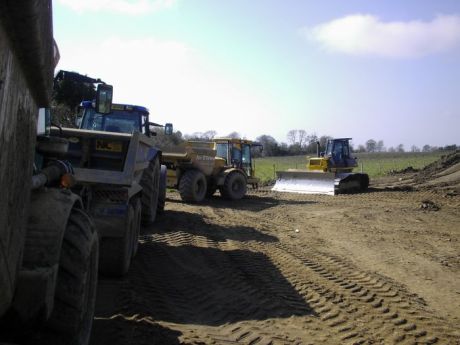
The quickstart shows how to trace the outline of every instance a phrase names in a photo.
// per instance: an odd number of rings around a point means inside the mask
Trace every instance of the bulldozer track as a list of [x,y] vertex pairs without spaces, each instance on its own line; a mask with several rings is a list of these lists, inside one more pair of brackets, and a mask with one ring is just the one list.
[[[156,229],[150,229],[141,236],[138,254],[126,278],[112,289],[116,290],[111,316],[105,321],[112,333],[110,344],[151,344],[154,337],[161,344],[364,344],[460,344],[460,336],[454,322],[435,313],[425,300],[394,279],[376,272],[363,269],[341,255],[322,250],[317,239],[299,246],[292,234],[293,225],[303,213],[297,215],[286,212],[289,200],[271,198],[272,193],[254,193],[249,196],[257,212],[245,209],[245,200],[226,208],[224,202],[207,205],[182,205],[179,211],[171,209],[171,217],[162,218]],[[398,193],[388,200],[383,192],[376,195],[356,194],[355,199],[369,200],[369,207],[382,198],[389,207],[400,199],[405,201],[408,212],[418,205],[421,195]],[[305,205],[312,205],[316,202],[327,208],[340,204],[340,200],[320,196],[309,198]],[[430,195],[431,199],[452,207],[452,200],[444,200],[436,195]],[[93,344],[109,344],[96,334]],[[280,212],[266,212],[275,206]],[[243,225],[239,216],[242,211],[245,219]]]

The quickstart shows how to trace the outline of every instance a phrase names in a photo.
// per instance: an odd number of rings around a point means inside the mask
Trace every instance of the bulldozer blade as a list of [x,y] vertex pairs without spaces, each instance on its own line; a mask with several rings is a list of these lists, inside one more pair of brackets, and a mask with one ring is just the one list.
[[277,180],[272,190],[274,191],[295,193],[308,194],[318,194],[335,195],[335,173],[312,172],[300,170],[281,171],[276,172],[277,176]]

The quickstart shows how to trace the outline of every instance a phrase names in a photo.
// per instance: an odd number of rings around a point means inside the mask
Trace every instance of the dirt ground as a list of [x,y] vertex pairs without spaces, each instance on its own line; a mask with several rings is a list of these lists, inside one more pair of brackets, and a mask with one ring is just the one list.
[[92,344],[423,344],[460,344],[460,199],[458,193],[443,182],[438,188],[412,188],[428,181],[414,182],[419,175],[398,175],[374,182],[368,193],[335,196],[280,194],[266,189],[253,191],[243,200],[231,202],[223,200],[218,195],[201,205],[182,204],[177,193],[169,193],[165,212],[155,226],[144,230],[138,254],[127,276],[122,280],[100,279]]

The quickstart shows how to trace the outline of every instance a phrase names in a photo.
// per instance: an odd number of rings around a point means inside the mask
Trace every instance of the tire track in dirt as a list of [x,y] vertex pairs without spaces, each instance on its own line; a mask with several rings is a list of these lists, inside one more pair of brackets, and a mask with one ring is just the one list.
[[[395,342],[407,341],[412,342],[434,343],[443,342],[449,343],[455,341],[459,336],[454,327],[424,311],[424,303],[409,294],[386,278],[359,271],[355,267],[336,256],[329,256],[318,252],[312,247],[307,246],[303,249],[308,252],[308,256],[302,254],[286,245],[278,243],[276,247],[298,259],[305,265],[322,277],[336,284],[332,287],[333,295],[340,294],[349,298],[354,306],[364,303],[367,310],[366,319],[380,318],[379,323],[375,327],[372,335],[383,340],[393,337]],[[319,304],[319,311],[326,312],[323,320],[338,319],[333,325],[342,326],[342,330],[352,330],[353,327],[343,326],[346,322],[341,316],[341,312],[323,304]],[[359,332],[352,332],[344,336],[343,340],[359,337]],[[294,263],[290,262],[280,266],[280,271],[285,267],[297,267]],[[265,252],[269,255],[274,253],[272,244],[265,244],[269,248]],[[296,278],[300,273],[296,271],[290,275]],[[331,292],[320,287],[314,290]],[[220,211],[219,217],[223,217],[224,212]],[[365,327],[371,327],[368,320]],[[313,303],[320,300],[314,297]],[[261,250],[257,245],[254,250]],[[230,214],[235,211],[229,210]]]
[[[279,319],[302,316],[309,313],[309,309],[286,282],[284,278],[271,269],[264,256],[259,253],[244,250],[234,241],[220,243],[201,239],[192,239],[189,234],[176,234],[171,236],[182,241],[201,242],[212,248],[210,252],[206,249],[207,262],[203,263],[201,267],[212,265],[218,267],[211,269],[205,268],[195,275],[191,286],[184,286],[184,276],[169,278],[169,284],[173,286],[181,285],[181,298],[174,297],[178,306],[187,309],[174,311],[183,315],[188,315],[188,320],[177,320],[167,315],[160,316],[163,320],[168,319],[176,324],[195,323],[204,323],[206,329],[204,339],[200,340],[206,343],[236,343],[240,344],[253,343],[274,343],[290,344],[300,340],[286,335],[286,328],[290,322],[280,323]],[[195,247],[190,247],[188,252],[182,259],[187,259],[187,264],[181,263],[183,270],[194,270],[198,263],[190,262],[190,258],[200,256]],[[160,237],[153,236],[152,243],[171,242],[171,238],[164,234]],[[188,327],[179,326],[180,330],[190,334],[182,339],[187,342],[196,341],[190,337],[191,331]],[[206,315],[206,319],[197,320],[197,315]],[[150,266],[150,258],[142,264]],[[199,274],[204,278],[202,282],[198,281]],[[259,320],[255,322],[239,321],[241,320]],[[169,251],[173,247],[167,246],[164,250]],[[269,319],[277,319],[275,328],[275,322]],[[156,279],[165,278],[157,275]],[[174,253],[176,259],[178,253]],[[155,252],[160,250],[156,247]],[[215,249],[217,253],[212,254]]]
[[[379,341],[394,338],[395,343],[400,341],[431,343],[452,343],[458,337],[453,326],[444,321],[434,317],[425,308],[414,296],[410,296],[399,287],[388,280],[359,270],[338,257],[332,258],[314,252],[313,248],[305,248],[308,253],[308,257],[285,245],[275,245],[281,251],[275,255],[282,259],[290,261],[279,266],[286,267],[296,267],[291,258],[286,258],[286,252],[301,261],[308,268],[329,282],[322,282],[318,279],[319,285],[311,287],[323,296],[331,293],[335,296],[339,295],[341,301],[335,303],[338,307],[339,303],[347,313],[349,318],[354,314],[358,317],[351,321],[353,325],[359,324],[358,319],[365,320],[365,328],[372,330],[369,334],[364,334],[366,339],[374,337]],[[328,313],[323,319],[340,319],[341,312],[325,305],[320,306],[322,310]],[[357,330],[345,336],[348,339],[359,337],[361,332]],[[295,269],[291,276],[297,277],[301,274]],[[266,249],[275,254],[273,248]],[[305,279],[311,279],[311,275]]]
[[[110,342],[101,341],[96,344],[319,344],[375,344],[379,343],[418,344],[457,344],[460,335],[453,325],[433,313],[420,298],[406,291],[404,287],[384,276],[361,270],[340,255],[333,255],[320,251],[312,244],[293,245],[289,240],[291,224],[287,223],[282,202],[255,200],[257,212],[253,212],[243,204],[231,209],[222,204],[218,207],[185,205],[161,221],[156,229],[149,229],[142,237],[138,254],[127,277],[117,285],[114,312],[104,323],[112,334]],[[320,196],[311,200],[330,206],[340,203],[337,199],[324,199]],[[282,213],[264,217],[264,209],[278,206]],[[357,197],[364,200],[370,197],[364,194]],[[403,198],[413,198],[409,196],[397,194]]]

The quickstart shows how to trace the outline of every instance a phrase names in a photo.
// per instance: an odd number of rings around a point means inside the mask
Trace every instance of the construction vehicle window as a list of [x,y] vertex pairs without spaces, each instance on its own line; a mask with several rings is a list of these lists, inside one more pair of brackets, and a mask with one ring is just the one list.
[[341,161],[344,159],[343,152],[343,142],[339,141],[336,141],[333,149],[332,156],[334,160]]
[[141,131],[140,118],[136,112],[117,111],[113,111],[112,113],[104,115],[96,113],[94,109],[86,109],[86,116],[84,117],[84,121],[81,128],[86,129],[95,130],[116,132],[127,133],[131,133],[134,131]]
[[242,159],[241,149],[238,144],[238,146],[237,146],[234,144],[232,148],[232,164],[240,164]]
[[331,141],[328,141],[326,149],[326,155],[328,156],[332,156],[333,144],[335,142]]
[[226,143],[218,143],[216,146],[216,156],[221,158],[225,159],[226,163],[227,164],[228,164],[227,159],[228,148],[228,144]]
[[343,152],[344,158],[346,158],[350,157],[350,153],[349,146],[348,142],[343,142]]
[[250,145],[243,145],[242,160],[243,165],[245,166],[249,165],[250,167],[251,161],[251,150]]

